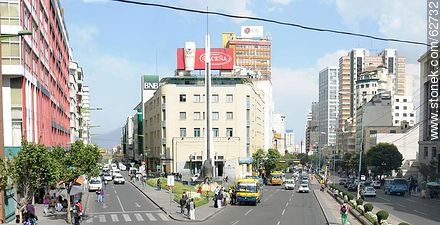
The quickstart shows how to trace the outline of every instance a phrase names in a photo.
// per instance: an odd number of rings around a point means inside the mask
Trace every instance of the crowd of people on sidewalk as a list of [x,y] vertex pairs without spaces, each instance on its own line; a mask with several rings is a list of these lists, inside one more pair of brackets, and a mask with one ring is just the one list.
[[191,220],[195,220],[195,203],[193,198],[189,198],[186,193],[187,192],[183,192],[182,196],[179,202],[181,210],[181,213],[185,215]]

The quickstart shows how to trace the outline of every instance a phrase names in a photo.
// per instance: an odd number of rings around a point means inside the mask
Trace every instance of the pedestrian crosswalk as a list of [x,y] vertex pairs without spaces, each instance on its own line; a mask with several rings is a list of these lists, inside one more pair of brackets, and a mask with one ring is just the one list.
[[109,213],[97,215],[98,214],[89,215],[88,218],[85,218],[83,223],[90,224],[100,223],[123,222],[133,222],[156,221],[166,221],[164,222],[170,221],[169,217],[163,213],[159,212],[137,212],[135,213]]

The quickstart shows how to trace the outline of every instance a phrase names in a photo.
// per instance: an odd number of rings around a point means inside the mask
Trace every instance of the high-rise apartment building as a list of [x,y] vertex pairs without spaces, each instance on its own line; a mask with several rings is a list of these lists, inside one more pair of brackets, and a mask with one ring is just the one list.
[[224,48],[230,48],[234,50],[234,58],[235,62],[234,64],[236,67],[254,71],[256,75],[254,78],[264,80],[271,80],[271,41],[270,37],[263,34],[263,27],[259,26],[243,26],[241,29],[241,36],[237,37],[235,33],[227,32],[222,34],[222,43]]
[[[147,164],[148,168],[153,171],[170,172],[179,172],[185,176],[201,172],[202,163],[207,158],[204,137],[206,133],[205,128],[205,118],[206,114],[204,77],[171,77],[173,78],[162,78],[160,87],[144,105],[144,149],[150,149],[150,155]],[[214,174],[215,178],[227,176],[232,180],[251,174],[252,154],[264,145],[264,93],[254,86],[250,79],[243,78],[212,77],[212,94],[211,98],[212,104],[212,129],[213,145],[211,154],[214,164]]]
[[319,132],[320,136],[319,140],[319,144],[320,150],[327,146],[327,149],[334,149],[336,144],[336,140],[338,109],[338,67],[332,66],[324,69],[320,71],[319,76]]
[[281,155],[284,155],[286,149],[285,146],[285,115],[281,114],[274,114],[273,117],[272,131],[273,133],[273,144],[272,148],[277,149]]
[[82,123],[81,115],[82,93],[82,89],[84,77],[82,66],[81,68],[77,61],[70,61],[69,66],[69,73],[70,77],[69,81],[70,93],[70,142],[72,143],[79,139],[81,130],[81,121]]
[[285,133],[285,144],[286,150],[290,153],[296,152],[295,151],[295,134],[293,130],[288,129]]
[[90,127],[91,126],[90,121],[90,95],[89,86],[82,85],[82,90],[80,94],[81,96],[80,111],[81,109],[80,117],[80,121],[79,125],[80,127],[79,134],[79,138],[85,143],[89,143],[91,142],[91,138]]

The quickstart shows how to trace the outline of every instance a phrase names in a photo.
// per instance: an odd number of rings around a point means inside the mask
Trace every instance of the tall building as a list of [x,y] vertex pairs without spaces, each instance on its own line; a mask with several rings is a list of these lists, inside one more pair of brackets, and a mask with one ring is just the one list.
[[312,102],[311,111],[311,124],[310,139],[312,150],[312,152],[318,152],[319,148],[319,141],[321,137],[322,139],[322,135],[319,131],[319,102]]
[[[429,164],[433,160],[440,162],[440,153],[439,124],[438,116],[440,103],[438,97],[432,97],[438,95],[438,81],[437,76],[430,71],[437,71],[438,67],[433,66],[434,62],[430,55],[430,50],[419,58],[420,68],[420,120],[418,158],[418,163]],[[440,173],[440,163],[437,164],[437,172]]]
[[133,116],[129,116],[126,120],[123,127],[122,128],[121,137],[121,141],[122,151],[125,157],[129,159],[134,159],[133,142],[133,141],[134,121],[133,123],[134,118]]
[[286,150],[290,153],[292,153],[296,151],[295,140],[295,134],[293,130],[288,129],[285,133],[285,144]]
[[[351,126],[356,125],[356,116],[357,108],[361,106],[363,102],[368,102],[367,97],[364,101],[358,100],[359,96],[357,94],[358,82],[361,86],[363,82],[369,82],[372,80],[370,79],[365,80],[366,77],[364,72],[368,72],[372,68],[378,68],[375,73],[382,72],[386,78],[388,87],[386,91],[392,91],[393,95],[402,95],[409,94],[405,90],[406,85],[405,64],[406,59],[404,57],[400,57],[395,49],[385,49],[375,56],[370,55],[366,49],[354,49],[345,56],[342,56],[339,61],[339,88],[338,137],[338,147],[344,151],[356,151],[348,146],[343,146],[340,144],[344,142],[343,138],[347,138],[347,133],[343,134],[343,127],[347,130],[354,130]],[[370,93],[363,91],[359,94],[363,96],[372,94]],[[369,91],[374,91],[380,93],[376,90],[372,90],[372,86],[368,86]],[[379,71],[381,68],[385,68],[385,70]]]
[[271,80],[271,38],[263,33],[263,26],[241,26],[241,36],[237,37],[235,33],[227,32],[222,34],[222,43],[224,48],[229,48],[233,49],[234,53],[234,65],[239,69],[241,68],[249,70],[254,71],[256,74],[254,78],[264,80]]
[[81,97],[80,112],[80,118],[79,127],[80,125],[79,134],[79,138],[85,143],[91,143],[91,139],[90,126],[91,126],[90,119],[90,95],[89,86],[82,85],[82,92],[80,92]]
[[70,142],[72,143],[79,139],[80,134],[81,113],[82,89],[84,77],[83,71],[78,62],[74,61],[70,61],[69,66],[69,71],[70,77],[69,81],[70,93]]
[[[162,78],[160,87],[144,105],[145,119],[145,126],[144,133],[145,143],[144,148],[150,150],[152,156],[148,158],[147,166],[151,171],[178,172],[186,176],[201,172],[202,163],[206,159],[204,138],[205,132],[205,89],[203,77],[171,77],[173,78]],[[212,126],[213,146],[211,154],[214,164],[214,174],[215,178],[227,176],[233,180],[251,174],[252,154],[264,146],[264,100],[263,92],[255,87],[249,79],[238,78],[212,77]]]
[[311,143],[311,127],[312,115],[310,111],[307,115],[305,130],[304,150],[304,152],[307,154],[312,154],[313,152],[313,147]]
[[319,132],[320,136],[319,141],[319,146],[322,150],[325,146],[328,149],[335,149],[336,142],[336,138],[338,109],[338,67],[332,66],[324,69],[320,71],[319,76]]
[[[1,28],[2,34],[16,34],[21,30],[28,30],[33,32],[32,36],[5,38],[1,40],[2,48],[3,96],[3,131],[5,151],[17,152],[21,145],[22,139],[50,146],[60,145],[65,147],[70,142],[69,73],[69,44],[67,31],[64,21],[60,1],[29,1],[3,0],[0,5],[2,23]],[[0,220],[13,220],[15,203],[7,196],[6,211],[1,204]]]
[[286,149],[285,142],[285,131],[286,133],[285,126],[285,115],[281,114],[274,114],[273,117],[272,131],[273,133],[273,148],[278,150],[281,155],[284,155]]

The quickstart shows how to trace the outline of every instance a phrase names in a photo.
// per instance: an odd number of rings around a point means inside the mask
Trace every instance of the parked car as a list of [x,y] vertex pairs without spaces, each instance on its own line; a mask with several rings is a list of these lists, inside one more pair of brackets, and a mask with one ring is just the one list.
[[285,190],[294,190],[295,188],[295,180],[293,179],[286,179],[285,183],[284,184]]
[[300,193],[304,192],[307,193],[309,192],[309,185],[306,183],[302,183],[299,188],[298,191]]
[[347,188],[348,191],[357,191],[357,185],[353,183],[350,183]]
[[125,179],[124,178],[121,174],[117,174],[117,176],[116,174],[113,180],[113,183],[116,184],[123,184],[125,183]]
[[366,186],[364,189],[364,196],[376,197],[376,189],[375,191],[374,187],[370,186]]
[[102,181],[100,177],[95,177],[91,178],[91,179],[89,183],[89,191],[96,191],[102,189]]
[[112,176],[108,173],[104,173],[103,176],[103,180],[106,181],[112,181]]

